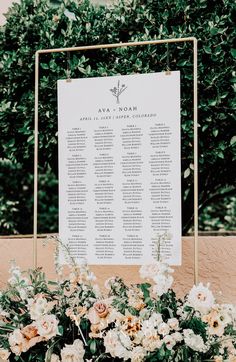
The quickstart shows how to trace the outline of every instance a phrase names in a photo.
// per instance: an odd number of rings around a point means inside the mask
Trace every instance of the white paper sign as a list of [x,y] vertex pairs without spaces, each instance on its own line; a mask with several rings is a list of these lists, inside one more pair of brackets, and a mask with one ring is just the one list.
[[158,235],[168,232],[172,236],[161,247],[162,254],[170,264],[179,265],[181,261],[181,176],[180,153],[180,72],[171,72],[171,75],[159,73],[79,79],[75,79],[70,82],[58,80],[58,98],[59,114],[58,118],[59,140],[59,234],[63,242],[69,245],[70,252],[79,262],[86,257],[89,264],[124,264],[133,265],[153,262],[154,244]]

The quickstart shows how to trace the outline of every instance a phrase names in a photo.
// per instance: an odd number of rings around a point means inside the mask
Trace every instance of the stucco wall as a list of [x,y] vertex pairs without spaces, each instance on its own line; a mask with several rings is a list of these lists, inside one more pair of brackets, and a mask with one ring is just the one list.
[[[199,237],[199,280],[205,283],[210,282],[213,291],[220,302],[227,302],[236,303],[236,237],[231,236],[221,237]],[[0,288],[3,288],[8,278],[9,261],[15,259],[17,264],[24,270],[32,267],[33,259],[33,245],[32,238],[4,238],[0,237]],[[174,275],[175,279],[175,288],[180,296],[188,292],[193,283],[193,238],[183,238],[183,263],[181,267],[176,267]],[[98,283],[102,286],[105,280],[112,275],[118,275],[124,278],[127,282],[132,283],[139,281],[138,266],[104,266],[92,266],[91,268],[95,273],[97,277]],[[38,246],[38,266],[42,266],[48,277],[52,279],[55,275],[53,265],[53,244],[44,246],[39,239]]]

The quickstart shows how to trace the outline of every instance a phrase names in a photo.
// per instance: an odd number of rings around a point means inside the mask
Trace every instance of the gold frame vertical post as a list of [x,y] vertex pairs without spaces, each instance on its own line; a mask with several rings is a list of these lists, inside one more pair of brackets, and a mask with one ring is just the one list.
[[34,262],[34,267],[37,267],[37,229],[38,207],[38,119],[39,121],[38,113],[39,91],[39,58],[40,54],[57,53],[94,50],[95,49],[106,49],[126,47],[136,46],[153,45],[173,43],[189,42],[193,42],[193,101],[194,105],[193,109],[194,131],[194,284],[198,283],[198,272],[199,268],[198,261],[198,254],[199,250],[198,243],[198,108],[197,85],[197,39],[194,37],[190,37],[186,38],[181,38],[133,42],[123,43],[105,44],[64,48],[46,49],[38,50],[35,54],[35,139],[34,152],[35,150],[34,159],[34,232],[33,236],[34,244],[33,256]]
[[33,230],[33,265],[35,269],[37,266],[37,230],[38,208],[38,115],[39,93],[39,54],[37,51],[35,54],[35,116],[34,121],[35,125],[34,134],[34,209]]
[[198,227],[198,83],[198,78],[197,69],[198,65],[197,60],[197,50],[198,52],[197,44],[197,40],[198,39],[194,38],[193,43],[193,68],[194,73],[193,80],[193,89],[194,95],[193,99],[194,105],[193,109],[194,115],[194,173],[194,283],[198,285],[199,271],[199,250]]

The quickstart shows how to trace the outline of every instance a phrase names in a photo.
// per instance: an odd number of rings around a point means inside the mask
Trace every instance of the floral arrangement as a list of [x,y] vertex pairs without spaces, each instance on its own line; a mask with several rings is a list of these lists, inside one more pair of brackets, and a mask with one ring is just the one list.
[[64,280],[61,267],[56,263],[58,281],[47,281],[42,270],[38,269],[24,273],[13,263],[11,267],[7,289],[0,293],[0,360],[6,361],[43,362],[62,362],[129,361],[134,362],[153,361],[216,361],[236,362],[236,309],[233,305],[217,304],[213,295],[208,286],[201,284],[194,286],[183,300],[177,298],[171,287],[173,281],[172,270],[166,262],[157,261],[151,265],[145,265],[140,268],[140,275],[145,281],[140,284],[127,286],[120,277],[112,277],[104,283],[107,292],[104,296],[96,283],[96,279],[86,263],[77,266],[71,258],[69,278]]

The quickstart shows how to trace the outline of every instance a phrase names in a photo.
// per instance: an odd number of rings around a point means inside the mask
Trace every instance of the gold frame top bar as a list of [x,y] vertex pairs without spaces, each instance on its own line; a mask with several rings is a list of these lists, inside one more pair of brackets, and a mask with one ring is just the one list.
[[168,43],[185,42],[192,41],[197,43],[197,39],[194,37],[188,37],[186,38],[175,38],[171,39],[155,40],[146,41],[134,42],[119,43],[107,44],[102,44],[86,46],[71,47],[65,48],[44,49],[36,51],[36,54],[57,53],[58,52],[69,52],[87,50],[100,49],[117,48],[133,46],[152,45]]
[[126,47],[163,44],[170,43],[174,43],[193,42],[193,101],[194,105],[193,110],[194,132],[194,281],[196,285],[198,282],[199,267],[198,258],[199,249],[198,240],[198,106],[197,83],[197,38],[193,37],[188,37],[184,38],[179,38],[143,41],[129,42],[123,43],[103,44],[84,46],[61,48],[37,50],[35,54],[35,132],[34,155],[34,213],[33,236],[34,236],[33,253],[34,267],[37,267],[37,227],[38,205],[38,112],[39,90],[39,55],[42,54],[67,52],[84,51],[98,49],[106,49]]

